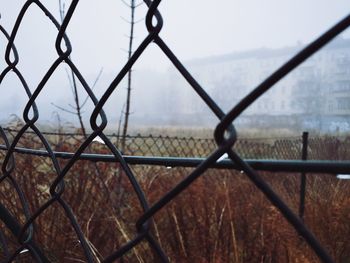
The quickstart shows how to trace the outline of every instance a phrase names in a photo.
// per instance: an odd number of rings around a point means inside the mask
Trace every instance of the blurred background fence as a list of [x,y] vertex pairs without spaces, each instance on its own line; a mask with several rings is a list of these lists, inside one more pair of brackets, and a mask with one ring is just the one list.
[[[214,138],[181,137],[162,135],[139,135],[127,135],[125,139],[125,146],[124,155],[143,156],[180,157],[206,157],[217,148]],[[260,138],[239,138],[235,145],[237,151],[244,159],[265,159],[300,160],[302,149],[302,135],[299,136]],[[311,136],[308,139],[308,160],[346,160],[350,158],[350,136],[341,137],[333,136]],[[69,148],[72,145],[85,140],[84,136],[80,133],[69,133],[43,132],[43,133],[56,151]],[[37,148],[41,143],[34,132],[27,131],[23,142],[30,142],[32,147]],[[122,136],[115,134],[106,135],[117,148],[121,148]],[[5,131],[12,137],[18,133],[18,130],[11,128],[5,128]],[[97,139],[94,149],[103,152],[103,146]],[[17,146],[23,146],[28,147],[29,145],[20,144]]]

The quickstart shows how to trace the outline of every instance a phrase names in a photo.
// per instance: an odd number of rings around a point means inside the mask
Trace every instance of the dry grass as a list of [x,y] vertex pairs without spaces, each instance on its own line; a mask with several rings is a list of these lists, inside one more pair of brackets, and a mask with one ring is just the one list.
[[[245,262],[318,262],[317,258],[299,237],[275,207],[270,204],[266,199],[244,175],[233,171],[209,170],[155,216],[152,233],[164,249],[171,262],[196,262],[200,263]],[[98,262],[136,235],[135,222],[143,212],[130,184],[117,164],[95,163],[84,161],[78,161],[65,178],[66,188],[62,197],[71,207]],[[336,261],[345,263],[350,257],[350,244],[348,240],[350,233],[350,206],[349,181],[340,181],[329,175],[308,175],[305,221]],[[85,262],[84,255],[73,229],[62,208],[58,203],[54,203],[35,220],[35,239],[53,262]],[[48,190],[56,176],[48,159],[19,154],[15,156],[16,166],[13,176],[23,190],[30,205],[30,209],[33,213],[50,198]],[[154,203],[189,173],[191,169],[177,168],[134,166],[133,169],[150,203]],[[263,173],[262,175],[290,206],[297,212],[298,208],[299,174],[279,174]],[[18,197],[10,181],[5,179],[0,185],[0,200],[23,224],[24,218]],[[122,262],[157,262],[157,258],[144,241],[124,256]],[[11,252],[18,248],[17,241],[2,224]],[[59,151],[74,151],[79,144],[60,142]],[[35,143],[24,139],[21,143],[26,146],[41,148]],[[30,258],[23,256],[19,262],[33,262]],[[4,253],[0,249],[0,259],[4,259]],[[106,151],[96,147],[95,151]]]

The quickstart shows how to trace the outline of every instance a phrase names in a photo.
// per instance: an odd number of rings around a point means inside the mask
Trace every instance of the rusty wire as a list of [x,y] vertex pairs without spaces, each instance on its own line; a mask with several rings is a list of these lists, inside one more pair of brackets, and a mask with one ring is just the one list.
[[[163,25],[163,18],[158,10],[161,0],[143,0],[149,9],[145,20],[148,34],[106,90],[99,101],[91,88],[70,57],[72,50],[66,31],[80,0],[75,0],[71,2],[61,25],[43,4],[38,0],[27,0],[21,10],[10,34],[0,24],[0,31],[8,40],[5,55],[5,59],[7,66],[0,74],[0,84],[6,75],[12,71],[19,79],[28,98],[26,106],[23,112],[24,125],[18,132],[11,143],[1,126],[0,131],[7,150],[2,167],[0,183],[6,180],[10,182],[18,195],[25,218],[25,222],[22,226],[17,219],[12,216],[0,202],[0,210],[1,218],[16,237],[18,242],[18,249],[11,254],[6,248],[7,262],[13,262],[24,249],[28,249],[36,262],[49,262],[49,260],[35,243],[33,226],[37,219],[46,209],[54,204],[59,205],[64,211],[79,240],[87,262],[96,262],[95,256],[83,233],[82,229],[69,205],[62,197],[65,187],[65,177],[72,167],[98,135],[109,149],[115,162],[119,163],[137,196],[143,212],[135,224],[137,232],[136,236],[115,251],[111,252],[102,262],[112,262],[120,258],[130,250],[145,240],[162,262],[168,262],[168,258],[154,236],[151,230],[152,218],[165,206],[188,187],[207,170],[214,165],[221,156],[226,153],[239,170],[243,171],[251,180],[279,210],[323,262],[333,262],[331,257],[308,228],[299,218],[281,199],[248,163],[239,156],[234,148],[237,138],[234,121],[244,110],[276,83],[325,45],[350,25],[350,16],[346,17],[309,45],[278,69],[236,105],[226,114],[205,91],[186,69],[159,34]],[[182,181],[155,203],[150,206],[140,185],[125,158],[104,132],[107,122],[103,107],[122,80],[150,44],[155,44],[168,58],[213,113],[217,116],[218,120],[214,135],[217,146],[208,157],[201,160],[193,171]],[[93,132],[89,135],[72,155],[65,165],[61,165],[56,155],[47,139],[37,126],[36,123],[39,118],[39,112],[36,105],[36,100],[51,76],[62,63],[66,64],[80,81],[84,89],[95,106],[90,118],[90,125]],[[36,5],[50,20],[56,27],[58,32],[55,45],[57,58],[48,70],[32,94],[17,65],[20,59],[15,46],[15,40],[24,16],[31,5]],[[50,198],[35,211],[30,211],[27,200],[21,188],[12,175],[15,164],[14,154],[19,141],[28,129],[33,130],[44,146],[46,156],[51,160],[56,176],[50,187]],[[4,242],[0,232],[0,242]]]

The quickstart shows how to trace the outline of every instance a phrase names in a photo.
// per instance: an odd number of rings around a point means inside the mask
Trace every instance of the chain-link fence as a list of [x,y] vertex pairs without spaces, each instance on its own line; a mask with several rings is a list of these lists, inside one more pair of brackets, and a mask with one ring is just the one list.
[[[333,262],[332,258],[320,241],[325,241],[319,235],[317,239],[300,217],[296,215],[288,199],[293,192],[289,183],[280,191],[262,175],[257,173],[243,157],[267,157],[272,146],[267,144],[263,147],[237,141],[234,121],[247,107],[295,68],[311,56],[350,25],[350,16],[346,17],[288,61],[267,78],[226,114],[195,80],[160,36],[163,24],[163,18],[158,10],[161,0],[144,0],[148,10],[145,20],[148,34],[119,73],[115,77],[99,100],[86,80],[70,57],[72,50],[67,30],[79,4],[78,0],[72,0],[61,24],[40,0],[25,1],[12,30],[8,32],[0,25],[1,34],[8,40],[5,53],[6,68],[0,74],[0,84],[10,71],[17,77],[28,100],[23,112],[24,123],[11,139],[1,127],[2,147],[7,150],[2,163],[2,173],[0,179],[1,190],[7,198],[1,198],[0,213],[3,224],[0,239],[2,259],[6,262],[21,261],[52,262],[112,262],[116,260],[134,262],[167,262],[177,253],[188,259],[199,247],[192,247],[195,239],[206,245],[191,259],[199,262],[250,261],[257,256],[260,262],[276,259],[276,252],[281,243],[287,256],[293,252],[283,240],[292,240],[291,232],[280,234],[276,227],[280,223],[286,229],[291,226],[297,233],[299,248],[305,241],[322,262]],[[154,183],[165,174],[167,162],[157,169],[150,169],[139,174],[139,170],[129,165],[127,159],[105,133],[107,118],[103,108],[122,80],[149,45],[156,45],[172,63],[218,119],[214,135],[215,145],[210,141],[201,141],[206,152],[180,152],[181,157],[189,154],[206,156],[193,168],[172,168],[172,177],[157,184],[163,188],[154,187]],[[37,124],[40,114],[36,104],[37,97],[45,90],[48,81],[62,63],[66,64],[80,83],[94,106],[90,119],[91,134],[81,141],[75,142],[65,139],[58,144],[63,154],[58,155],[49,140]],[[55,47],[57,55],[54,63],[50,66],[37,86],[30,89],[18,65],[20,57],[16,49],[16,39],[24,17],[32,5],[45,14],[57,30]],[[172,147],[182,143],[191,145],[196,142],[190,139],[169,141],[162,138],[148,139],[131,138],[135,148],[128,149],[131,155],[148,148],[161,154],[173,154]],[[221,156],[226,154],[242,174],[235,175],[245,178],[237,189],[232,177],[221,178],[222,185],[218,186],[208,174]],[[259,224],[237,218],[242,223],[239,228],[234,228],[233,213],[242,213],[242,217],[255,218],[258,212],[250,208],[253,202],[261,203],[264,195],[270,202]],[[93,140],[98,137],[103,141],[105,153],[112,155],[114,163],[101,162],[97,163],[81,159],[94,152]],[[271,158],[286,157],[297,160],[301,147],[284,140],[279,142],[286,153]],[[261,247],[272,247],[270,252],[261,256],[254,244],[263,235],[275,235],[273,244],[266,245],[260,240]],[[40,142],[40,148],[44,149],[46,156],[40,157],[34,140],[25,140],[27,130],[33,131]],[[248,232],[251,236],[250,242],[244,243],[244,247],[253,246],[251,255],[240,251],[238,244]],[[15,153],[21,144],[33,150],[25,159]],[[246,210],[233,211],[233,201],[239,204],[249,198],[251,202],[241,203],[240,209],[247,206]],[[164,242],[163,232],[174,236],[168,243]],[[258,188],[262,194],[256,199],[250,199]],[[180,228],[186,228],[191,235],[184,237]],[[261,229],[266,220],[271,221],[268,229]],[[247,187],[247,177],[257,188]],[[179,208],[172,201],[184,199]],[[221,234],[231,232],[229,241]],[[97,160],[100,155],[90,155],[90,160]],[[233,248],[229,250],[216,249],[224,247]],[[182,176],[175,174],[180,169]],[[241,147],[250,149],[244,152]],[[262,231],[253,231],[258,228]]]
[[[203,158],[209,155],[216,147],[215,139],[209,138],[185,137],[154,135],[143,135],[139,134],[134,136],[128,135],[125,138],[125,146],[124,155],[135,156],[185,157],[201,157]],[[239,138],[235,145],[236,152],[245,159],[300,160],[302,155],[302,147],[303,145],[302,136],[267,138]],[[322,136],[313,136],[308,138],[308,160],[346,160],[350,159],[350,137]],[[84,141],[84,135],[77,133],[67,133],[43,132],[55,151],[60,151],[65,144],[67,147]],[[37,142],[35,147],[32,143],[31,148],[40,148],[41,143],[34,132],[26,132],[23,136],[25,142]],[[124,137],[114,134],[107,134],[106,136],[118,149],[121,148],[121,142]],[[14,138],[19,131],[12,128],[3,128],[9,138]],[[106,152],[103,145],[103,141],[96,140],[94,145],[95,151],[99,151]],[[27,145],[19,143],[18,147],[30,147]]]

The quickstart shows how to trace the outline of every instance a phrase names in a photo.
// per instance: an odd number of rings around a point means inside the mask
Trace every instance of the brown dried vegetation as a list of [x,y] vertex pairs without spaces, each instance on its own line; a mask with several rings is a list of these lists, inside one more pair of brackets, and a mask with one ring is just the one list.
[[[151,231],[168,255],[171,262],[223,263],[228,262],[318,262],[317,258],[275,207],[269,203],[245,175],[235,171],[219,170],[210,169],[155,216]],[[83,232],[99,262],[136,235],[135,223],[142,213],[142,209],[132,188],[125,175],[117,164],[79,161],[72,168],[65,178],[65,190],[62,197],[71,207]],[[337,262],[349,262],[350,254],[350,244],[348,240],[350,233],[350,206],[349,181],[340,181],[330,175],[311,175],[307,177],[307,189],[305,215],[305,222],[315,234]],[[59,203],[55,202],[35,220],[34,239],[52,262],[86,262],[83,252],[71,224]],[[29,203],[31,214],[50,199],[49,188],[56,176],[51,161],[47,158],[15,154],[16,168],[12,175],[15,180],[22,189]],[[141,166],[132,166],[150,204],[153,204],[190,172],[190,168],[173,168]],[[297,214],[299,198],[299,174],[262,173],[262,175]],[[0,193],[1,203],[23,224],[25,219],[18,197],[10,180],[6,179],[0,183]],[[120,262],[157,262],[157,258],[147,244],[143,242],[126,254]],[[57,139],[54,148],[60,151],[75,151],[80,140],[63,140]],[[0,221],[1,231],[4,234],[10,253],[19,248],[17,240]],[[23,138],[20,145],[32,148],[42,148],[35,140]],[[92,145],[91,151],[109,153],[103,146]],[[18,262],[33,262],[29,255],[20,255]],[[0,255],[2,261],[5,256],[4,248],[1,244]],[[60,161],[63,166],[67,161]]]

